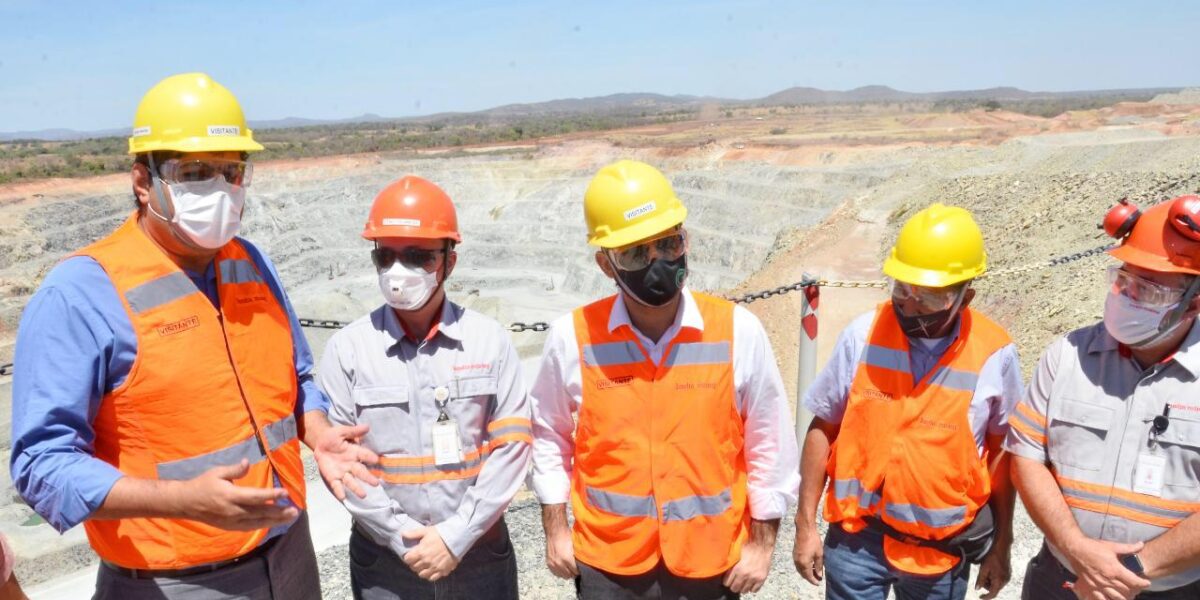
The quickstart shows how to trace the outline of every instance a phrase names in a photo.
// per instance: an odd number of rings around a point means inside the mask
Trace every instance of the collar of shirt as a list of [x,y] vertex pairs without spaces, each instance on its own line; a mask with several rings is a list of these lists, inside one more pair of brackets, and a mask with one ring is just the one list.
[[[703,331],[704,327],[704,322],[697,305],[688,288],[684,287],[681,291],[681,302],[674,321],[664,334],[662,339],[672,339],[679,329],[687,327]],[[608,328],[610,333],[622,326],[629,326],[634,332],[641,334],[633,324],[626,308],[624,291],[618,290],[617,299],[610,313]]]
[[[1163,359],[1160,363],[1175,362],[1187,371],[1195,378],[1200,378],[1200,327],[1198,321],[1194,321],[1189,332],[1175,353]],[[1101,322],[1098,327],[1101,331],[1099,335],[1093,336],[1087,348],[1088,354],[1117,351],[1122,357],[1133,358],[1126,347],[1111,336]]]
[[[462,341],[462,332],[459,323],[461,316],[461,310],[448,299],[444,299],[439,320],[435,324],[425,339],[417,342],[433,340],[439,334],[456,341]],[[398,344],[405,340],[413,341],[408,336],[394,309],[384,304],[383,309],[383,330]]]

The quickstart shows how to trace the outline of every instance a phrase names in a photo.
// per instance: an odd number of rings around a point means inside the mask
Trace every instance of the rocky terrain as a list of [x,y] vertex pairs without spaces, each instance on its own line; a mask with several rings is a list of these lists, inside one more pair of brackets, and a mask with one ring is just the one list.
[[[973,209],[984,230],[992,266],[1000,270],[1039,263],[1107,243],[1097,226],[1107,206],[1122,196],[1146,203],[1200,187],[1200,110],[1184,104],[1138,104],[1043,119],[997,113],[827,117],[797,116],[784,137],[753,134],[749,125],[723,129],[702,124],[611,133],[592,139],[568,139],[510,151],[414,159],[369,155],[260,165],[251,192],[245,235],[265,249],[274,260],[301,317],[352,320],[376,304],[378,294],[360,229],[373,195],[389,181],[411,172],[441,183],[458,203],[464,238],[450,296],[505,323],[546,321],[612,289],[594,264],[585,240],[580,201],[589,176],[601,165],[624,156],[651,161],[668,173],[688,208],[692,242],[693,288],[739,294],[793,283],[807,271],[831,279],[876,280],[882,257],[903,218],[934,200]],[[9,362],[19,312],[46,272],[67,253],[111,231],[130,209],[127,177],[113,176],[90,180],[28,183],[0,189],[0,364]],[[1099,317],[1104,257],[1091,257],[1054,268],[1038,268],[981,280],[979,305],[1008,328],[1018,342],[1026,374],[1050,338]],[[61,538],[40,523],[0,480],[0,530],[12,536],[21,559],[17,573],[38,590],[63,589],[64,575],[92,561],[78,529]],[[507,516],[518,548],[524,597],[563,598],[572,596],[570,585],[554,579],[541,564],[542,539],[535,501],[523,492]],[[750,304],[768,328],[786,383],[794,390],[799,299],[793,294]],[[823,362],[841,326],[881,298],[876,289],[828,288],[822,291],[820,355]],[[765,598],[820,597],[790,567],[791,532],[785,525]],[[327,598],[348,597],[344,536],[318,539]],[[1022,511],[1014,557],[1016,582],[1041,539]],[[542,333],[513,333],[528,368],[541,350]],[[7,418],[11,379],[0,375],[0,418]],[[310,342],[319,354],[329,331],[310,329]],[[7,425],[0,428],[0,458],[8,459]],[[1014,583],[1001,597],[1016,598],[1019,585]]]

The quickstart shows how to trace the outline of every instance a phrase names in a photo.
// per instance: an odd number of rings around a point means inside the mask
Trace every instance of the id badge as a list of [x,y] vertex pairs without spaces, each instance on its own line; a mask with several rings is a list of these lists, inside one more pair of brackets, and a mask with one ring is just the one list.
[[457,464],[462,462],[461,441],[456,421],[452,419],[435,422],[432,427],[431,435],[435,461],[435,466],[440,466]]
[[1165,478],[1166,460],[1165,456],[1150,454],[1140,454],[1136,464],[1133,488],[1134,492],[1157,497],[1161,497]]

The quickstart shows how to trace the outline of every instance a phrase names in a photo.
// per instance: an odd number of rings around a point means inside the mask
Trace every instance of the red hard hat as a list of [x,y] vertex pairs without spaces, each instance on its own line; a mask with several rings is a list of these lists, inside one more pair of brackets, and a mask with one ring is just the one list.
[[461,242],[455,208],[450,198],[440,187],[425,179],[409,175],[391,183],[378,194],[373,203],[362,236],[369,240],[393,237],[402,237],[436,239],[451,239],[457,243]]
[[1200,196],[1186,195],[1156,205],[1144,211],[1136,220],[1131,231],[1120,246],[1109,251],[1110,255],[1126,263],[1155,271],[1200,275]]

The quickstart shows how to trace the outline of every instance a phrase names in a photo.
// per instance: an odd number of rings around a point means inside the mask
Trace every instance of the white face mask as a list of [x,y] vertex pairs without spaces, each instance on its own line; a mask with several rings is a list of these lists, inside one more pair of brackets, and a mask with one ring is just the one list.
[[1176,308],[1178,304],[1159,306],[1142,304],[1119,293],[1109,292],[1105,304],[1103,322],[1108,333],[1119,342],[1132,347],[1142,346],[1167,336],[1184,321],[1177,323],[1166,331],[1159,333],[1159,326],[1170,312]]
[[429,273],[420,268],[410,269],[396,261],[391,268],[378,274],[380,288],[387,304],[393,308],[403,311],[411,311],[420,309],[429,301],[438,286],[437,272]]
[[175,211],[170,221],[183,236],[198,247],[211,250],[219,249],[233,239],[240,230],[241,218],[245,203],[245,187],[229,184],[222,176],[203,181],[167,184]]

